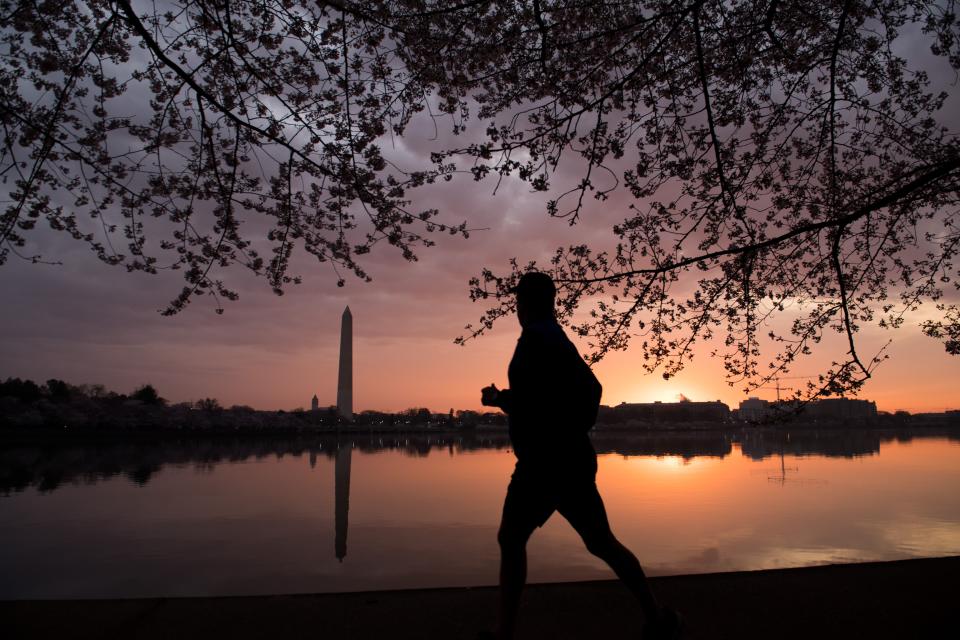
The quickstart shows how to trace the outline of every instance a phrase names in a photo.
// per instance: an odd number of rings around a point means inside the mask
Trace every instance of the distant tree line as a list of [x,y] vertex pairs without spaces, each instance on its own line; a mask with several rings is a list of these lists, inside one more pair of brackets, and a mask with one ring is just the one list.
[[245,405],[233,405],[225,409],[217,398],[205,397],[195,401],[172,403],[162,397],[152,384],[143,384],[128,394],[114,392],[98,384],[73,385],[58,379],[51,379],[42,385],[28,379],[8,378],[0,383],[0,429],[88,429],[133,431],[154,429],[236,431],[366,428],[374,430],[398,430],[428,428],[443,429],[471,428],[479,424],[506,425],[506,417],[502,414],[452,410],[437,414],[424,407],[411,408],[395,413],[376,411],[365,411],[357,414],[350,420],[340,416],[335,406],[308,412],[301,408],[290,411],[259,411]]
[[156,389],[150,384],[143,384],[128,395],[109,391],[103,385],[97,384],[71,385],[60,379],[48,379],[45,384],[39,385],[30,379],[8,378],[4,381],[0,381],[0,398],[11,398],[26,404],[32,404],[45,400],[55,403],[62,403],[77,399],[83,398],[120,403],[130,400],[147,405],[166,405],[167,401],[160,397]]
[[[435,413],[424,407],[414,407],[395,413],[370,410],[355,414],[353,420],[354,424],[366,426],[389,425],[395,426],[404,425],[451,426],[456,428],[471,427],[481,424],[486,424],[506,426],[506,415],[500,412],[486,412],[482,413],[469,410],[455,410],[451,408],[448,413]],[[336,413],[336,407],[330,407],[323,411]]]

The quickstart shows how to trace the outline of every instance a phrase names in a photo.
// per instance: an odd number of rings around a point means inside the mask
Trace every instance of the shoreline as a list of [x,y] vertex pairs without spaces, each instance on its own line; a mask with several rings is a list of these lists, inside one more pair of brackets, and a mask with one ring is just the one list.
[[[0,617],[11,638],[210,638],[318,637],[329,638],[436,638],[473,640],[477,633],[494,625],[497,591],[495,586],[317,594],[97,600],[0,600]],[[737,572],[654,577],[649,580],[661,601],[676,607],[684,615],[685,639],[759,638],[925,638],[960,637],[960,606],[956,601],[956,586],[960,580],[960,556]],[[534,584],[525,591],[518,639],[638,638],[642,621],[631,594],[616,580]]]
[[[400,436],[405,435],[469,436],[508,435],[508,426],[499,424],[483,424],[467,427],[458,427],[408,424],[404,425],[372,426],[366,425],[274,427],[255,428],[240,426],[226,428],[216,427],[180,427],[174,426],[129,428],[97,427],[49,428],[0,427],[0,445],[23,442],[97,442],[107,440],[170,439],[204,437],[241,437],[245,438],[294,436],[313,437],[384,435]],[[945,435],[960,435],[960,422],[921,422],[902,424],[857,424],[798,422],[786,422],[773,424],[731,423],[661,423],[646,425],[596,424],[589,432],[592,437],[606,437],[661,434],[738,434],[742,433],[785,434],[792,431],[799,432],[845,433],[852,432],[895,433],[941,433]]]

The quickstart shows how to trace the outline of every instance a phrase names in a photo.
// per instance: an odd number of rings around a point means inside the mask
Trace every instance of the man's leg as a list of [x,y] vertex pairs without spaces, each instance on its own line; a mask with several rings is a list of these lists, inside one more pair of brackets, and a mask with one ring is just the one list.
[[536,483],[525,481],[515,473],[508,488],[497,538],[501,553],[500,576],[500,606],[498,628],[498,639],[503,640],[511,640],[514,636],[521,597],[526,579],[527,567],[526,544],[533,531],[547,520],[554,510],[547,496]]
[[498,535],[501,556],[499,580],[499,591],[500,605],[498,627],[498,637],[502,640],[509,640],[513,638],[516,626],[517,617],[522,593],[525,584],[527,570],[526,543],[530,534],[523,535],[519,530],[505,527],[503,522]]
[[660,608],[639,562],[633,553],[617,540],[611,530],[602,500],[596,488],[593,482],[572,492],[560,505],[559,511],[571,524],[581,537],[588,551],[606,562],[637,599],[647,620],[655,620],[660,614]]

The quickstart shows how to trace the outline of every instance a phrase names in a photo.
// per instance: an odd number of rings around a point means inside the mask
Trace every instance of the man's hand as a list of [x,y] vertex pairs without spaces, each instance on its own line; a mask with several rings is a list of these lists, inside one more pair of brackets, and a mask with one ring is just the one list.
[[500,393],[495,384],[491,383],[491,385],[482,389],[481,392],[481,403],[485,406],[499,407],[499,393]]

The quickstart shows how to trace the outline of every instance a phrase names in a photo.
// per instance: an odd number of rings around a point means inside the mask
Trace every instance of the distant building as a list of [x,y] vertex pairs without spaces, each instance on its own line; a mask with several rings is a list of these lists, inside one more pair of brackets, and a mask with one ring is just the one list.
[[762,421],[770,415],[771,411],[769,402],[755,397],[751,397],[740,402],[738,409],[738,418],[743,421],[754,422]]
[[825,398],[811,403],[804,408],[802,417],[820,422],[859,422],[863,423],[876,421],[878,415],[875,402],[866,400],[842,398]]
[[319,408],[319,401],[317,395],[315,394],[312,399],[311,402],[311,410],[316,412]]
[[666,403],[659,402],[649,403],[621,403],[612,410],[621,417],[650,423],[659,423],[726,422],[730,419],[730,408],[719,400],[711,402],[697,402],[689,401]]
[[875,401],[843,398],[829,398],[812,401],[806,404],[795,400],[774,403],[754,397],[741,401],[737,413],[738,419],[747,422],[759,422],[776,418],[791,421],[826,423],[865,424],[874,422],[878,416]]

